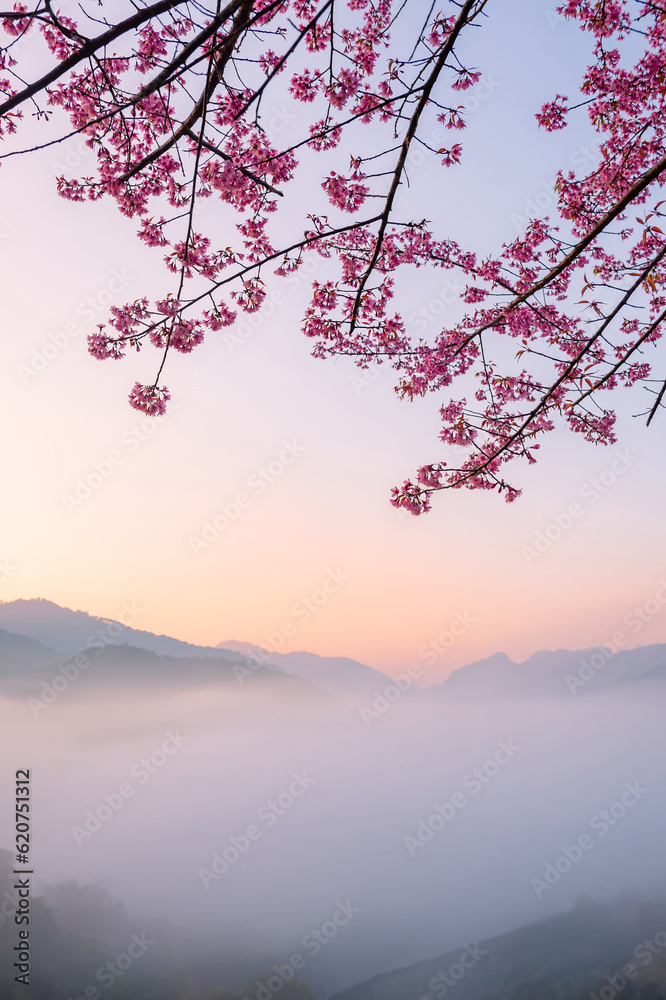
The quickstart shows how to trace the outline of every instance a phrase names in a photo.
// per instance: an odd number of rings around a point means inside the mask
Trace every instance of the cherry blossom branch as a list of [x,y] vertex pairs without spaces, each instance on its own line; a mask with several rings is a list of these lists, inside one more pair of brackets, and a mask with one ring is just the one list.
[[243,104],[235,116],[236,120],[240,119],[247,111],[255,101],[260,101],[263,94],[269,84],[283,68],[291,56],[303,39],[319,20],[324,12],[333,4],[334,0],[326,0],[325,4],[320,9],[302,29],[296,39],[283,55],[278,61],[265,80],[254,92],[251,97],[245,104]]
[[666,393],[666,380],[664,380],[661,390],[658,394],[655,402],[649,413],[646,425],[649,426],[656,413],[657,413],[662,403],[663,398]]
[[[53,10],[50,2],[0,21],[0,29],[16,41],[34,25],[58,63],[35,83],[27,84],[13,55],[7,54],[8,76],[21,82],[18,94],[0,80],[0,134],[7,137],[20,128],[19,104],[32,100],[38,120],[64,112],[96,156],[96,176],[58,177],[59,192],[73,201],[111,196],[125,216],[139,219],[139,239],[162,250],[169,273],[179,275],[174,293],[150,305],[146,297],[111,309],[110,319],[89,337],[89,350],[98,358],[120,358],[127,348],[150,342],[163,354],[156,381],[132,390],[131,404],[146,413],[162,413],[169,392],[158,383],[169,350],[188,353],[210,332],[233,324],[237,314],[224,299],[225,288],[238,309],[256,313],[266,294],[261,268],[271,266],[283,277],[300,268],[305,250],[316,250],[324,264],[315,280],[302,324],[318,358],[346,354],[363,367],[372,358],[389,361],[400,374],[396,390],[404,399],[443,393],[441,440],[467,452],[458,469],[434,462],[395,492],[392,502],[416,514],[428,508],[428,495],[443,488],[499,489],[511,500],[519,494],[503,477],[503,464],[518,456],[533,463],[538,437],[554,427],[556,415],[595,444],[612,442],[614,413],[599,406],[597,391],[654,381],[643,345],[661,338],[666,301],[665,237],[659,227],[661,202],[643,219],[637,211],[654,184],[664,185],[666,128],[666,22],[654,5],[624,0],[596,4],[571,0],[563,10],[595,37],[594,60],[584,76],[578,101],[556,95],[536,117],[550,131],[565,127],[567,114],[577,108],[588,115],[599,138],[598,163],[584,176],[565,169],[557,174],[557,220],[529,219],[523,232],[483,259],[410,216],[409,162],[414,141],[452,167],[460,161],[461,143],[446,148],[419,134],[428,106],[447,130],[468,127],[463,107],[436,94],[446,68],[453,73],[452,91],[466,90],[481,77],[459,59],[460,32],[483,14],[487,0],[445,0],[414,17],[402,0],[277,0],[216,0],[212,10],[185,0],[151,4],[115,25],[106,21],[112,0],[99,0],[101,19],[81,11],[103,31],[90,40],[71,18]],[[455,270],[462,278],[463,318],[428,341],[408,332],[400,308],[390,313],[399,274],[421,266]],[[320,187],[334,208],[353,215],[350,225],[332,226],[316,201],[304,207],[305,237],[275,251],[269,223],[277,211],[290,227],[298,198],[279,209],[303,147],[316,151],[325,164]],[[286,144],[261,124],[262,101],[285,68],[292,72],[284,98],[298,108]],[[195,207],[199,197],[218,197],[237,222],[223,250],[210,215],[195,232]],[[644,46],[634,66],[616,53],[640,20],[645,30],[624,56]],[[450,395],[462,377],[477,379],[474,405]],[[370,122],[370,148],[355,156],[349,143]],[[497,363],[508,337],[520,341],[514,362]],[[340,143],[352,162],[347,174],[340,173],[332,152]],[[666,382],[660,380],[648,424],[666,398]],[[363,219],[362,204],[380,198],[381,210]],[[130,54],[114,54],[110,42],[122,36]],[[401,190],[405,222],[392,218]],[[35,101],[40,91],[48,95],[48,112]],[[554,365],[553,375],[543,378],[539,365]],[[397,41],[388,36],[398,23]],[[10,149],[4,157],[29,151]]]
[[[49,72],[17,94],[0,103],[0,118],[46,88],[83,61],[118,38],[136,29],[156,16],[190,1],[188,0],[159,0],[155,4],[138,12],[87,43],[67,58],[63,60]],[[232,0],[236,5],[240,0]]]
[[[381,217],[379,229],[375,242],[375,248],[369,263],[361,278],[350,317],[350,334],[354,330],[365,287],[377,263],[381,251],[384,234],[388,225],[393,204],[402,176],[410,143],[416,132],[421,116],[427,105],[431,93],[462,29],[468,22],[468,17],[479,0],[466,0],[456,21],[443,46],[428,80],[424,85],[416,108],[411,118],[394,171],[393,180],[389,190]],[[478,15],[486,4],[488,0],[481,0],[473,17]]]
[[652,336],[666,317],[666,309],[659,316],[645,331],[617,363],[593,386],[588,389],[576,400],[571,405],[572,407],[580,405],[585,398],[589,396],[610,380],[621,368],[625,366],[626,362],[640,347],[647,340]]
[[231,156],[221,149],[203,138],[203,132],[199,137],[193,130],[189,129],[184,133],[194,141],[201,144],[202,147],[223,159],[233,164],[235,169],[256,183],[272,193],[277,195],[283,198],[283,192],[277,189],[258,175],[241,164],[235,162]]
[[[253,0],[232,0],[237,9],[232,29],[218,48],[215,57],[214,70],[201,96],[188,116],[165,143],[150,152],[121,175],[114,179],[114,183],[125,183],[171,149],[180,139],[191,131],[192,126],[201,118],[214,90],[221,80],[227,62],[231,56],[240,34],[249,26]],[[284,0],[276,0],[272,6],[279,6]],[[266,12],[262,11],[261,16]]]

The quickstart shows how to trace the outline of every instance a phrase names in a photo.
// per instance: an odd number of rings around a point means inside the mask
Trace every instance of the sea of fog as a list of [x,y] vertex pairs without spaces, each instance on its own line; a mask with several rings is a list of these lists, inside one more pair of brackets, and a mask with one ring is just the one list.
[[[401,698],[382,714],[360,713],[364,704],[253,683],[175,691],[157,688],[80,694],[73,687],[35,716],[25,699],[0,699],[3,785],[9,793],[16,768],[31,769],[34,824],[33,859],[38,887],[69,878],[102,884],[127,904],[140,934],[143,919],[165,918],[202,947],[228,954],[239,979],[299,952],[305,963],[299,975],[323,996],[370,977],[566,909],[584,894],[606,899],[627,891],[652,893],[666,887],[664,760],[666,756],[665,683],[645,681],[612,693],[550,700],[449,705],[428,695]],[[5,808],[0,819],[0,846],[12,847],[13,815]]]

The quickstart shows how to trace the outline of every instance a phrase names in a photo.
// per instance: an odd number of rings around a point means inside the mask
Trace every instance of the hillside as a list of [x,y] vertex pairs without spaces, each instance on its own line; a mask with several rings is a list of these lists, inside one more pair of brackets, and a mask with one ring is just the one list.
[[327,657],[304,651],[286,653],[272,652],[250,643],[234,640],[218,643],[218,648],[236,651],[272,669],[278,669],[288,674],[297,674],[330,694],[357,695],[367,697],[387,687],[391,682],[391,678],[378,670],[347,657]]
[[58,662],[60,655],[56,650],[32,638],[0,629],[0,677],[11,675],[18,671],[29,671],[39,667],[48,666]]
[[612,688],[632,680],[661,677],[666,669],[666,644],[659,644],[618,651],[614,654],[599,647],[575,651],[567,650],[539,651],[522,663],[515,663],[503,652],[456,669],[444,683],[428,689],[433,695],[449,700],[508,699],[543,697],[568,697],[572,695],[589,694]]
[[141,610],[133,601],[126,602],[119,614],[118,620],[94,616],[82,611],[65,608],[45,599],[20,599],[9,602],[0,602],[0,627],[36,640],[51,647],[66,655],[71,655],[100,641],[106,644],[126,643],[161,655],[180,656],[207,655],[215,657],[225,656],[224,652],[212,647],[202,647],[163,635],[157,635],[131,626],[141,618]]
[[161,656],[147,650],[123,644],[87,648],[72,657],[57,657],[54,662],[27,670],[10,670],[3,667],[2,650],[0,646],[0,693],[13,697],[42,700],[47,704],[54,700],[52,692],[60,693],[93,694],[107,690],[128,691],[134,688],[162,689],[171,687],[185,690],[206,686],[228,686],[234,689],[273,686],[296,695],[322,696],[318,690],[300,677],[290,677],[254,664],[249,667],[246,660],[239,655],[234,661],[227,656],[209,657],[183,657]]
[[[658,984],[663,979],[666,968],[666,904],[623,901],[609,907],[585,902],[570,911],[529,925],[479,944],[472,943],[428,960],[375,977],[337,994],[330,1000],[412,1000],[445,996],[455,987],[455,997],[459,1000],[588,1000],[609,984],[606,976],[613,976],[631,961],[636,967],[636,978],[620,988],[624,998],[643,997],[662,998],[666,995]],[[656,956],[641,942],[654,940],[657,935],[655,947],[661,954]]]

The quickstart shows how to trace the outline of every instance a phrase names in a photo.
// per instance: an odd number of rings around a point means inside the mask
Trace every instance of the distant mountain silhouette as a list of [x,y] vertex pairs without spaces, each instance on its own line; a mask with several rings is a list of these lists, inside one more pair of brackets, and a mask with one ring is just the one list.
[[598,647],[576,651],[562,650],[537,652],[522,663],[515,663],[503,652],[465,666],[453,672],[444,683],[430,688],[431,695],[449,700],[478,700],[482,699],[552,697],[590,694],[622,685],[630,681],[666,676],[666,644],[659,644],[611,653]]
[[[116,684],[122,675],[129,682],[133,676],[177,678],[180,685],[222,678],[224,662],[233,673],[234,664],[248,664],[246,678],[267,674],[297,677],[326,693],[365,701],[383,693],[392,682],[390,675],[347,657],[327,657],[304,651],[289,653],[271,652],[245,641],[227,640],[214,647],[198,646],[175,638],[133,628],[128,624],[65,608],[43,599],[0,602],[0,680],[22,672],[45,669],[88,648],[93,658],[113,669]],[[666,643],[612,653],[602,649],[539,651],[520,664],[513,662],[503,651],[454,671],[445,682],[425,689],[413,683],[402,697],[434,700],[474,702],[499,699],[567,698],[573,695],[591,695],[630,684],[653,682],[660,690],[666,675]],[[128,623],[138,618],[130,603],[123,612]],[[109,650],[114,647],[126,649],[115,661]],[[153,654],[154,659],[138,657],[140,651]],[[207,668],[201,664],[205,659],[212,662]]]
[[69,658],[59,657],[58,663],[20,671],[8,671],[0,668],[0,694],[24,698],[42,698],[48,703],[56,698],[50,693],[73,689],[77,694],[96,693],[109,689],[126,691],[138,687],[161,688],[170,687],[190,689],[205,686],[227,686],[232,688],[274,685],[280,692],[322,697],[322,692],[301,678],[286,676],[249,662],[240,656],[234,661],[225,656],[211,657],[169,657],[123,644],[85,649]]
[[141,616],[129,601],[124,611],[128,625],[116,620],[93,616],[83,611],[74,611],[44,599],[19,600],[9,602],[0,602],[0,627],[37,640],[67,655],[73,654],[100,641],[106,644],[117,644],[128,643],[137,648],[147,649],[160,655],[177,656],[211,656],[219,658],[222,654],[218,648],[199,646],[163,635],[158,635],[131,627],[131,621]]
[[355,695],[367,697],[391,684],[391,678],[378,670],[347,657],[325,657],[306,651],[288,653],[270,652],[259,646],[246,642],[234,640],[228,640],[218,644],[217,648],[236,651],[256,661],[264,664],[270,669],[278,669],[287,674],[300,676],[330,694]]
[[[133,628],[118,621],[90,615],[86,612],[67,609],[45,599],[19,600],[0,603],[0,630],[4,626],[21,636],[26,643],[48,644],[52,655],[46,662],[56,662],[63,657],[71,657],[85,649],[91,649],[95,659],[103,646],[127,646],[169,658],[225,660],[235,665],[249,658],[253,674],[258,662],[264,672],[298,676],[326,693],[366,696],[390,684],[390,678],[370,667],[348,658],[320,657],[313,653],[271,654],[249,643],[238,642],[222,643],[215,647],[198,646],[178,639]],[[199,678],[205,672],[199,669],[175,671],[183,683],[189,676]],[[3,664],[12,658],[5,656],[0,641],[0,677]],[[167,675],[172,676],[175,670],[164,661],[162,665]],[[132,606],[128,604],[126,622],[133,614]],[[210,675],[220,676],[219,669]]]
[[0,677],[18,671],[30,670],[58,662],[59,656],[57,651],[28,636],[12,633],[0,628]]

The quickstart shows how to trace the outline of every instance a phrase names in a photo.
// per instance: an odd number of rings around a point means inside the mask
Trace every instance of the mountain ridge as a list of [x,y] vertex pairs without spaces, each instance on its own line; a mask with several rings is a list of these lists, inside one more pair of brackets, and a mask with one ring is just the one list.
[[[201,646],[171,637],[133,628],[129,623],[141,614],[133,602],[124,604],[121,621],[92,615],[87,612],[61,607],[45,598],[0,601],[0,675],[57,664],[62,657],[71,657],[87,649],[123,645],[161,657],[245,663],[251,673],[258,663],[269,672],[298,677],[330,695],[365,699],[383,694],[393,683],[393,676],[348,657],[327,657],[304,650],[290,653],[273,652],[258,645],[240,640],[226,640],[214,646]],[[604,691],[636,681],[660,683],[666,678],[666,642],[613,652],[601,646],[580,650],[538,650],[522,662],[515,662],[503,651],[455,669],[444,681],[426,687],[412,682],[401,692],[409,698],[425,698],[456,703],[516,698],[558,698]]]
[[[638,971],[651,965],[650,952],[643,950],[649,960],[637,961],[637,946],[642,935],[651,938],[666,925],[666,902],[652,900],[618,901],[610,906],[581,899],[573,909],[528,923],[480,942],[465,945],[386,973],[380,973],[333,995],[328,1000],[428,1000],[444,997],[452,986],[460,1000],[513,1000],[517,997],[550,996],[585,998],[598,995],[612,975],[633,959]],[[549,991],[542,992],[547,982]]]
[[330,694],[359,694],[367,697],[391,684],[390,676],[374,668],[348,657],[326,657],[305,650],[283,653],[268,650],[255,644],[237,640],[225,640],[216,647],[234,650],[272,669],[278,669],[289,675],[298,675]]
[[[523,661],[515,663],[504,652],[466,665],[454,671],[443,683],[431,686],[428,690],[436,696],[458,698],[493,698],[549,696],[566,696],[611,688],[619,683],[646,677],[653,672],[659,677],[659,670],[666,670],[666,644],[660,643],[612,652],[610,648],[600,646],[579,650],[539,650]],[[498,660],[502,665],[502,671],[498,672]]]
[[295,694],[323,697],[325,693],[297,675],[289,676],[260,667],[248,671],[248,661],[242,657],[235,661],[225,657],[171,657],[126,644],[117,643],[87,648],[59,662],[41,665],[28,670],[6,669],[0,662],[0,693],[11,698],[26,698],[35,715],[72,687],[78,694],[105,692],[120,686],[125,691],[141,687],[155,689],[231,686],[259,685],[274,684]]
[[[225,654],[215,647],[200,646],[179,639],[134,628],[126,621],[95,616],[84,611],[65,608],[43,597],[0,602],[0,627],[25,636],[51,646],[66,655],[72,655],[100,640],[109,645],[130,641],[137,648],[145,648],[159,655],[206,655],[216,657]],[[133,602],[125,602],[120,614],[130,621],[135,620],[142,613]],[[39,609],[39,616],[31,616],[30,612]]]

